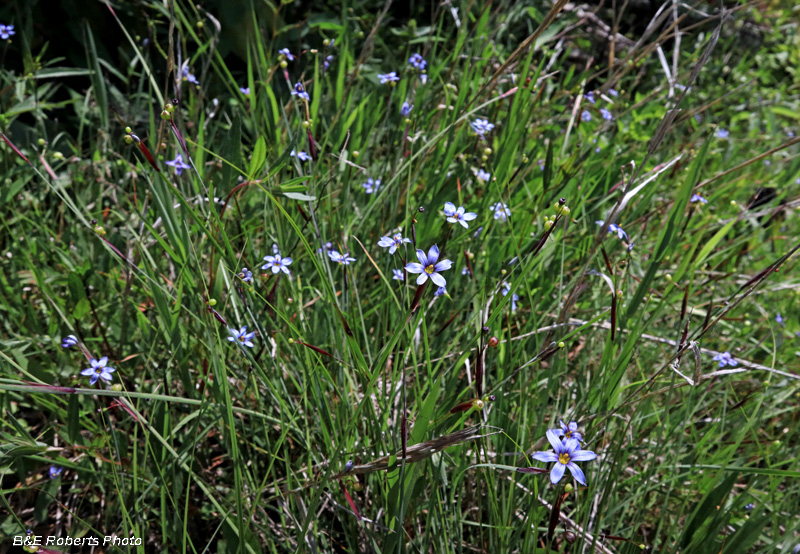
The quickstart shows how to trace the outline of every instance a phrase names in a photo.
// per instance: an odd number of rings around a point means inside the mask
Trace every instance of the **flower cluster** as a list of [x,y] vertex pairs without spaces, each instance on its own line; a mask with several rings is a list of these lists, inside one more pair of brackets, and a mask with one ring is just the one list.
[[533,459],[544,462],[556,462],[550,472],[550,479],[553,484],[558,483],[564,475],[568,468],[574,479],[582,485],[587,486],[585,475],[575,462],[589,461],[594,460],[597,456],[594,452],[580,449],[580,442],[584,439],[577,430],[577,423],[571,422],[568,427],[561,422],[562,429],[550,429],[546,431],[546,436],[553,450],[533,453]]
[[291,54],[291,53],[288,48],[283,48],[278,51],[278,52],[281,57],[286,59],[290,61],[294,61],[295,60],[295,56]]

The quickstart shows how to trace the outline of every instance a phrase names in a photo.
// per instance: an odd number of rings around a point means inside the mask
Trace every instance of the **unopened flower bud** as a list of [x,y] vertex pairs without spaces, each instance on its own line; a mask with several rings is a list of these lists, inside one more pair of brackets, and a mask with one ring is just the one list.
[[53,158],[57,160],[62,160],[64,157],[62,153],[57,151],[53,153]]
[[119,392],[123,390],[122,384],[118,383],[116,383],[111,386],[112,390]]
[[43,138],[39,138],[38,141],[37,141],[40,146],[44,146],[46,143],[46,142]]
[[488,326],[484,326],[482,327],[482,331],[484,334],[488,334],[490,332],[490,328]]
[[488,147],[483,150],[484,155],[488,156],[492,154],[492,149]]
[[330,40],[328,39],[324,39],[323,41],[323,45],[326,47],[328,47],[330,44]]
[[551,229],[553,225],[552,221],[547,220],[546,222],[545,220],[544,226],[546,230],[550,230]]
[[571,483],[567,483],[564,488],[564,491],[567,493],[572,492],[574,489],[573,485]]
[[528,157],[523,155],[522,159],[522,163],[528,163],[529,161]]
[[557,345],[558,345],[559,348],[564,348],[565,346],[565,342],[563,341],[559,341]]
[[281,59],[281,60],[279,63],[280,67],[285,69],[286,68],[288,67],[288,63],[285,59]]
[[210,306],[214,306],[218,303],[217,302],[214,298],[208,300],[208,305]]
[[162,111],[160,114],[161,119],[164,120],[170,120],[172,117],[170,113],[166,110],[162,110]]
[[354,158],[358,158],[360,156],[360,152],[356,150],[352,152]]
[[289,344],[294,344],[295,340],[294,342],[293,338],[289,338],[288,340]]
[[94,230],[97,234],[102,236],[106,235],[106,233],[105,229],[101,226],[97,225],[98,226],[95,226]]

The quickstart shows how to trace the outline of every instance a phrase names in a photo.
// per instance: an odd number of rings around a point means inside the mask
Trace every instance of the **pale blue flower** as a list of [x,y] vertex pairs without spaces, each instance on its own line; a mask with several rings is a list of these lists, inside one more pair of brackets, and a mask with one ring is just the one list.
[[332,55],[327,55],[323,62],[323,68],[326,72],[328,70],[331,64],[334,60],[334,56]]
[[462,276],[463,275],[465,275],[469,274],[469,270],[467,266],[464,266],[461,271]]
[[444,212],[447,222],[452,223],[458,222],[460,224],[465,228],[469,228],[468,222],[477,218],[477,214],[470,212],[465,213],[465,209],[462,205],[456,209],[455,205],[449,201],[444,204]]
[[333,261],[342,265],[348,265],[357,259],[349,256],[349,253],[345,253],[341,254],[336,250],[332,250],[328,252],[329,258]]
[[[608,228],[608,232],[617,234],[618,237],[630,243],[630,241],[625,231],[618,225],[614,223],[610,223]],[[594,223],[602,226],[605,222],[603,220],[599,220]]]
[[60,476],[63,471],[63,467],[56,466],[52,464],[49,468],[49,477],[50,479],[54,479]]
[[399,269],[392,269],[393,276],[393,280],[405,281],[404,280],[404,274],[403,270]]
[[415,53],[409,58],[408,63],[415,67],[417,69],[421,71],[425,69],[427,65],[427,63],[424,59],[420,53]]
[[78,340],[74,335],[69,335],[63,338],[62,339],[62,345],[61,343],[62,348],[69,348],[77,345],[79,341]]
[[5,40],[9,39],[12,36],[16,34],[14,30],[14,24],[10,25],[0,24],[0,39]]
[[403,117],[407,117],[411,112],[412,111],[414,106],[413,105],[409,105],[408,102],[404,102],[401,108],[401,114]]
[[300,151],[299,153],[294,150],[293,149],[290,153],[291,158],[292,157],[296,157],[303,162],[307,161],[312,160],[312,157],[304,151]]
[[250,94],[250,88],[248,87],[240,87],[239,89],[242,94],[246,96]]
[[399,77],[397,76],[396,72],[392,72],[385,74],[379,74],[376,76],[380,79],[380,84],[384,84],[399,81]]
[[776,322],[782,326],[785,327],[785,322],[783,318],[780,313],[777,313],[775,319]]
[[738,365],[738,363],[727,350],[723,353],[718,354],[713,357],[713,360],[719,362],[719,367],[722,368],[729,364],[732,368]]
[[588,122],[591,121],[592,117],[589,111],[587,110],[583,110],[581,114],[581,118],[584,122]]
[[104,356],[99,360],[93,359],[95,358],[90,359],[90,363],[91,367],[86,369],[81,372],[81,375],[87,376],[91,376],[90,381],[90,385],[94,385],[99,378],[109,382],[113,379],[111,373],[115,371],[115,369],[111,367],[107,367],[108,358]]
[[584,473],[574,462],[594,460],[597,456],[594,452],[586,450],[581,450],[579,442],[574,438],[570,438],[563,441],[559,438],[557,433],[550,429],[546,433],[547,438],[553,448],[553,451],[537,452],[532,455],[534,459],[544,462],[555,462],[550,473],[550,479],[553,484],[559,483],[564,474],[566,469],[569,469],[573,477],[582,485],[586,486],[586,479]]
[[276,274],[282,271],[287,275],[291,275],[288,267],[294,260],[290,257],[283,257],[279,254],[272,256],[266,256],[263,258],[267,263],[262,266],[262,270],[272,269],[272,273]]
[[704,204],[708,204],[708,200],[700,195],[695,193],[690,199],[690,202],[694,203],[699,202]]
[[480,169],[475,172],[477,178],[482,181],[487,182],[488,182],[490,178],[490,174],[483,169]]
[[378,245],[385,248],[389,248],[389,253],[392,254],[404,243],[409,243],[412,241],[410,239],[402,237],[401,233],[395,233],[392,237],[384,236],[379,240]]
[[190,170],[191,166],[185,163],[184,163],[182,155],[183,154],[177,153],[175,159],[170,161],[166,161],[165,164],[174,168],[177,175],[180,176],[185,168]]
[[594,91],[589,91],[591,92],[587,92],[585,95],[586,100],[592,104],[595,104],[594,93]]
[[374,180],[373,178],[368,178],[367,181],[362,184],[362,187],[365,189],[365,193],[370,194],[376,192],[379,188],[381,184],[381,179]]
[[604,120],[609,121],[613,120],[614,118],[610,111],[609,110],[605,108],[601,108],[600,111],[601,115]]
[[278,51],[279,54],[284,57],[290,61],[293,61],[295,58],[291,53],[288,48],[283,48]]
[[233,328],[229,328],[228,331],[230,336],[226,338],[228,341],[237,343],[241,346],[244,346],[252,348],[255,346],[252,340],[255,336],[255,332],[247,333],[247,326],[243,326],[239,331]]
[[485,119],[477,119],[470,124],[470,125],[474,132],[482,138],[483,138],[485,134],[493,130],[495,126],[494,124],[490,123]]
[[[519,296],[516,293],[512,294],[511,307],[512,313],[516,311],[517,307],[517,301],[519,300]],[[507,296],[511,289],[511,285],[507,282],[503,282],[501,292],[503,296]]]
[[419,263],[413,262],[406,265],[405,270],[410,273],[419,274],[416,280],[417,285],[421,285],[427,281],[429,277],[438,287],[446,287],[446,281],[440,272],[452,268],[452,261],[448,259],[439,261],[439,257],[440,253],[438,245],[434,245],[428,250],[427,256],[422,249],[417,249],[416,253]]
[[294,89],[291,93],[291,95],[295,95],[307,101],[310,101],[310,97],[303,87],[302,83],[298,82],[294,85]]
[[505,220],[512,214],[506,203],[498,202],[490,206],[490,210],[493,212],[493,216],[495,220],[507,221]]
[[617,97],[619,93],[615,89],[611,88],[607,90],[611,96]]
[[719,128],[716,132],[716,136],[721,139],[725,139],[729,136],[730,132],[727,130],[723,128]]
[[195,76],[189,72],[188,66],[184,65],[182,72],[184,80],[188,81],[190,83],[195,85],[199,85],[199,82]]
[[245,268],[243,268],[239,274],[237,274],[240,279],[244,282],[248,283],[252,283],[253,281],[253,276],[252,271],[248,270],[245,266]]
[[582,442],[583,438],[582,434],[578,431],[578,427],[577,423],[573,421],[566,425],[563,420],[559,420],[561,428],[559,429],[552,429],[559,437],[563,437],[564,440],[572,438],[576,439],[578,442]]
[[447,293],[446,287],[442,286],[443,287],[438,287],[434,294],[435,297],[446,295]]

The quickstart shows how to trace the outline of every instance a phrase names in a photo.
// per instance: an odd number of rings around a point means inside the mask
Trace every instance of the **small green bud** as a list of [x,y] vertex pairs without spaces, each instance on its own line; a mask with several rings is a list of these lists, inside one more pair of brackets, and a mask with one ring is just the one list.
[[161,119],[164,120],[171,120],[172,117],[170,113],[166,110],[162,110],[162,111],[160,114]]
[[175,106],[170,102],[166,104],[164,108],[167,112],[172,113],[174,112]]
[[288,63],[285,59],[281,59],[280,64],[279,64],[281,68],[285,68],[284,69],[288,67]]
[[354,159],[359,157],[360,156],[360,152],[356,150],[352,152]]
[[567,206],[563,206],[565,207],[561,208],[561,213],[566,216],[571,212],[570,208]]
[[559,341],[557,345],[560,348],[564,348],[565,346],[565,342],[563,341]]
[[522,163],[528,163],[529,161],[528,157],[523,155],[522,159]]
[[104,236],[106,235],[106,231],[105,230],[102,226],[98,225],[96,227],[95,225],[94,231],[99,235]]
[[134,141],[133,137],[129,134],[124,136],[124,142],[129,145],[133,143]]
[[291,338],[289,338],[288,341],[289,344],[294,344],[295,341]]
[[550,220],[546,221],[545,220],[544,226],[546,230],[550,230],[551,229],[553,225],[552,221],[548,221]]
[[323,41],[323,45],[326,47],[328,47],[330,44],[330,40],[328,39],[324,39]]
[[214,298],[208,300],[208,305],[213,307],[214,306],[218,303],[217,302]]
[[44,146],[46,143],[46,142],[43,138],[39,138],[38,141],[37,141],[40,146]]
[[487,156],[491,155],[493,151],[492,150],[492,149],[488,147],[484,149],[483,153]]
[[571,483],[567,483],[564,488],[565,493],[569,493],[573,491],[574,489],[573,485]]
[[202,21],[197,21],[196,26],[197,29],[203,29],[204,27],[204,22]]
[[58,151],[56,151],[52,153],[54,159],[58,160],[62,160],[64,159],[64,155],[60,152]]
[[131,127],[127,126],[125,128],[125,133],[130,134],[132,133],[132,131]]
[[114,383],[116,384],[112,385],[112,390],[119,392],[123,390],[123,388],[122,384],[118,383]]

